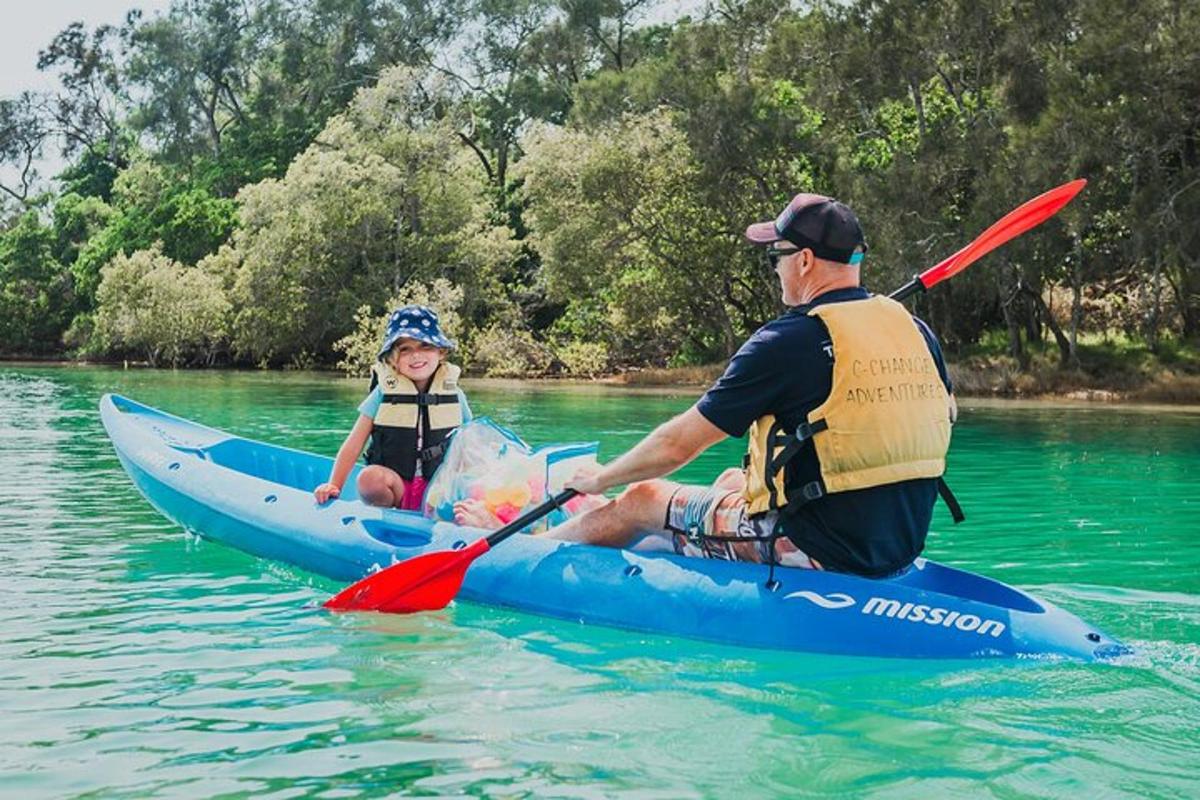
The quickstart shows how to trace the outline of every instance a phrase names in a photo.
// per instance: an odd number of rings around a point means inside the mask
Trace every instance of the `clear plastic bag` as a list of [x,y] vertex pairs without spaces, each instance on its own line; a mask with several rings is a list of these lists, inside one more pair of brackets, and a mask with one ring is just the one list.
[[[561,490],[566,482],[585,466],[596,463],[598,442],[549,445],[533,449],[511,431],[485,417],[478,417],[460,426],[452,438],[442,463],[430,482],[425,497],[425,516],[446,521],[454,521],[454,503],[469,499],[481,501],[490,513],[502,524],[506,524]],[[595,503],[593,499],[578,496],[528,529],[543,530],[558,524]]]

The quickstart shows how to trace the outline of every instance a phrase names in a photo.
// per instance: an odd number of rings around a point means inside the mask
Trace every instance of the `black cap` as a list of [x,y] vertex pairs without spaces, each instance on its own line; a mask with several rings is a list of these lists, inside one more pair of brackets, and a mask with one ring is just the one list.
[[821,195],[802,193],[795,196],[776,220],[751,224],[744,233],[747,239],[754,244],[765,245],[784,239],[801,248],[810,248],[818,258],[849,264],[856,250],[866,253],[867,248],[862,228],[857,217],[851,209],[843,203]]

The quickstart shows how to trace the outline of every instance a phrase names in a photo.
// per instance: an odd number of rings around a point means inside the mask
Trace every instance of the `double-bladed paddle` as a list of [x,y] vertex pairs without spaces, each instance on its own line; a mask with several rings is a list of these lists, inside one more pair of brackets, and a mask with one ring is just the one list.
[[1049,219],[1076,196],[1087,183],[1086,179],[1076,179],[1046,192],[1028,201],[1004,216],[964,248],[919,275],[889,295],[893,299],[902,300],[918,292],[923,292],[960,272],[980,258],[998,247]]
[[366,577],[348,587],[327,601],[323,606],[337,611],[370,610],[394,613],[410,613],[444,608],[457,594],[469,566],[477,557],[570,500],[578,494],[574,489],[565,489],[500,529],[462,549],[429,553],[405,560]]
[[[462,549],[423,554],[383,569],[356,582],[327,601],[325,607],[337,611],[368,610],[397,613],[443,609],[457,594],[470,564],[493,547],[576,496],[576,490],[567,488],[502,528]],[[922,292],[960,272],[989,252],[1047,220],[1073,199],[1086,184],[1086,180],[1079,179],[1062,185],[1026,202],[1006,215],[960,251],[925,271],[889,296],[901,301],[917,292]]]

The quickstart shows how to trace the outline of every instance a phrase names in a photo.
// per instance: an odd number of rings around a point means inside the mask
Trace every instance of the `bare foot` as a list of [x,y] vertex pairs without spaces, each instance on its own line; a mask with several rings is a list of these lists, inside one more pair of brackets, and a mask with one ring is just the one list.
[[490,512],[482,501],[475,499],[468,499],[454,503],[454,517],[457,525],[488,529],[498,529],[501,525],[499,520]]

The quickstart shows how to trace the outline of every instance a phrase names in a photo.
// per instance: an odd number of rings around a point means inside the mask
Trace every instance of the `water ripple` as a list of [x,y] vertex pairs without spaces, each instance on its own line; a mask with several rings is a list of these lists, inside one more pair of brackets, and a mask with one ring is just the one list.
[[[115,390],[243,434],[333,452],[364,387],[324,376],[0,367],[0,467],[21,479],[0,482],[0,753],[1,795],[19,797],[288,796],[777,797],[1186,797],[1200,795],[1195,769],[1200,711],[1200,513],[1191,477],[1200,443],[1200,418],[1177,415],[967,407],[955,435],[950,476],[971,517],[960,527],[939,511],[929,555],[1026,587],[1134,643],[1137,652],[1110,665],[1033,660],[996,664],[918,663],[754,651],[587,626],[465,604],[415,617],[328,616],[313,606],[336,588],[328,581],[191,538],[153,511],[133,490],[104,438],[94,410],[100,393]],[[472,404],[537,441],[598,439],[611,457],[693,397],[480,389]],[[692,481],[710,478],[735,461],[741,443],[729,441],[708,452],[683,474]]]

